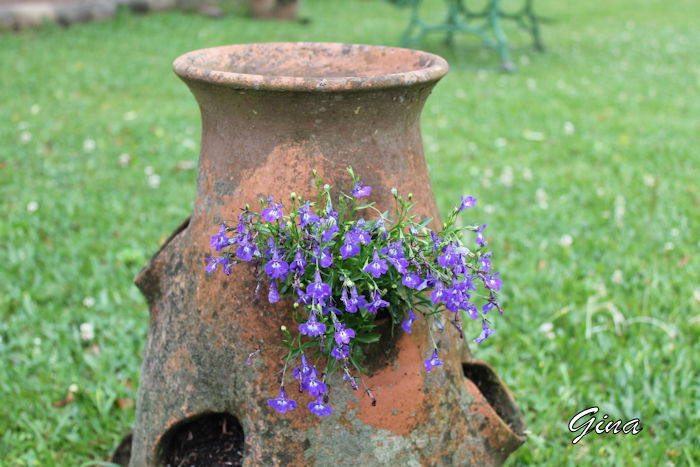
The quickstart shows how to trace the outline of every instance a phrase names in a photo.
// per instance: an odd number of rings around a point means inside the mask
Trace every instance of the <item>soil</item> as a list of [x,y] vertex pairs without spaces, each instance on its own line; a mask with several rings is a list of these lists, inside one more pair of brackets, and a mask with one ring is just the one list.
[[164,454],[164,464],[169,467],[187,467],[192,466],[203,467],[242,466],[243,456],[244,437],[243,430],[236,418],[228,414],[218,413],[200,417],[175,430]]

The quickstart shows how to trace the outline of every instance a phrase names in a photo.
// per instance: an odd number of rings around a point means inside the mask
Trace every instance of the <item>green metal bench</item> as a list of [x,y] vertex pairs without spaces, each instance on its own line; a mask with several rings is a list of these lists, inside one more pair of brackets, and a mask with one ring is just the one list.
[[501,26],[501,19],[511,20],[531,34],[534,47],[538,50],[543,50],[539,29],[539,23],[533,9],[533,0],[525,0],[521,9],[513,12],[507,12],[502,9],[500,0],[488,0],[482,9],[471,9],[467,4],[467,0],[443,0],[447,9],[445,19],[442,23],[429,23],[422,19],[419,10],[421,0],[386,0],[395,5],[401,7],[410,7],[412,10],[409,24],[402,36],[402,46],[408,47],[422,40],[427,33],[439,31],[446,33],[446,42],[451,44],[455,33],[469,33],[478,35],[486,45],[497,49],[501,59],[502,68],[506,71],[515,71],[515,66],[510,56],[507,38]]

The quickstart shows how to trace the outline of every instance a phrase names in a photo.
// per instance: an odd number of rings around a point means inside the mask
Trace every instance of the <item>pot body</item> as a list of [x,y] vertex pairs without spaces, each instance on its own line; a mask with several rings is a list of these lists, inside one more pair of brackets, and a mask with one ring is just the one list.
[[[426,374],[422,364],[431,352],[425,323],[417,322],[411,335],[398,329],[395,336],[374,350],[365,381],[378,400],[374,408],[366,395],[336,381],[330,401],[335,413],[319,419],[306,409],[309,396],[296,394],[294,380],[287,381],[287,393],[300,404],[295,411],[281,416],[265,403],[280,390],[275,373],[281,369],[282,350],[274,349],[282,337],[280,325],[296,331],[288,300],[270,306],[265,299],[254,303],[255,278],[247,264],[235,265],[232,276],[206,275],[204,258],[211,255],[209,240],[223,220],[234,219],[246,203],[255,208],[268,195],[288,205],[291,191],[308,198],[315,194],[311,171],[315,168],[329,184],[348,193],[351,188],[345,169],[350,165],[373,190],[370,199],[382,207],[393,206],[392,187],[414,195],[416,214],[440,220],[423,156],[419,122],[422,107],[438,79],[448,70],[442,58],[410,50],[336,44],[256,44],[210,49],[189,53],[175,61],[175,70],[193,92],[201,109],[203,129],[196,198],[192,213],[134,280],[147,299],[151,317],[139,390],[130,466],[161,465],[174,429],[203,414],[225,412],[238,418],[244,432],[243,465],[465,465],[500,464],[523,440],[524,423],[512,398],[489,367],[472,361],[467,345],[450,328],[438,336],[444,367]],[[245,363],[249,354],[259,348],[264,349],[249,367]],[[466,364],[482,369],[465,379]]]

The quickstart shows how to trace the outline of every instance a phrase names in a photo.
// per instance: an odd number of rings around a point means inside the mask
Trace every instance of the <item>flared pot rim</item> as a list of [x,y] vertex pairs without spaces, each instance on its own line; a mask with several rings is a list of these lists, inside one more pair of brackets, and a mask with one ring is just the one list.
[[264,43],[237,44],[196,50],[183,54],[174,61],[173,68],[176,74],[185,81],[201,82],[241,89],[277,91],[326,92],[369,90],[412,86],[424,83],[436,82],[448,72],[449,66],[444,58],[428,52],[404,48],[372,45],[323,42],[268,42]]

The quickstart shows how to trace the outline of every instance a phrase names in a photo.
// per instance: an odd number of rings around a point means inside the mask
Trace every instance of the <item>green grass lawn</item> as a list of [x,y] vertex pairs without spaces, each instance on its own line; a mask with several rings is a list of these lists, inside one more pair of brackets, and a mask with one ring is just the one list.
[[[430,97],[422,118],[426,156],[439,205],[445,214],[464,193],[480,198],[470,214],[486,225],[496,267],[504,281],[505,316],[494,321],[498,332],[473,351],[497,369],[521,406],[530,431],[527,443],[511,458],[511,464],[696,465],[700,462],[700,273],[699,137],[700,133],[700,5],[694,0],[631,0],[576,2],[537,0],[537,10],[549,20],[542,26],[547,52],[533,53],[524,34],[508,28],[517,74],[500,74],[497,56],[472,37],[459,36],[453,49],[443,45],[441,36],[429,36],[419,47],[445,56],[452,68]],[[189,50],[232,43],[297,40],[336,41],[397,45],[409,11],[371,0],[304,0],[302,12],[311,24],[263,23],[236,14],[217,21],[176,11],[139,16],[124,12],[107,22],[0,35],[0,391],[0,465],[90,465],[107,457],[131,424],[148,321],[148,310],[131,278],[193,207],[200,126],[198,107],[186,87],[171,71],[172,59]],[[594,404],[614,419],[640,418],[644,429],[638,436],[588,435],[574,447],[567,425],[571,416]]]

